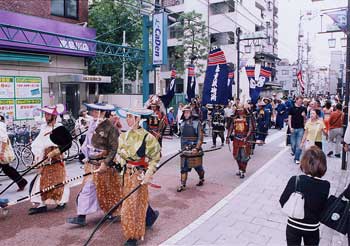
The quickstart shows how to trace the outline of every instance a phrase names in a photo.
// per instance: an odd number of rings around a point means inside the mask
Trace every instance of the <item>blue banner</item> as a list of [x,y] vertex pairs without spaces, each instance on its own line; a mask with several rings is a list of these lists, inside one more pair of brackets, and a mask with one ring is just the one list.
[[224,52],[220,48],[210,51],[208,58],[208,66],[206,72],[203,91],[202,102],[203,105],[210,104],[217,104],[226,105],[228,101],[228,68],[225,57]]
[[232,90],[232,85],[235,84],[234,81],[234,71],[232,70],[230,70],[228,74],[228,83],[227,81],[228,91],[227,89],[228,93],[228,99],[231,100],[233,99]]
[[255,66],[246,66],[245,68],[249,83],[249,87],[250,97],[253,104],[256,104],[260,95],[260,93],[265,84],[265,83],[269,82],[271,75],[272,68],[268,67],[261,66],[259,77],[258,77],[256,81],[255,74]]
[[191,102],[191,99],[194,98],[195,98],[195,90],[196,84],[195,69],[194,65],[190,64],[188,68],[188,78],[187,83],[186,100],[187,102]]

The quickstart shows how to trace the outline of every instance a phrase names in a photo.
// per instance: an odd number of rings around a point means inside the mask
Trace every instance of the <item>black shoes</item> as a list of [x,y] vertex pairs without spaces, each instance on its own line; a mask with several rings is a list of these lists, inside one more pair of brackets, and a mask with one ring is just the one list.
[[65,221],[68,223],[77,225],[82,226],[86,226],[86,221],[85,216],[81,215],[76,216],[78,217],[69,218]]
[[28,214],[31,215],[40,213],[44,213],[47,212],[47,206],[40,206],[42,207],[38,207],[30,208]]
[[186,185],[181,185],[177,188],[177,192],[181,192],[185,190],[186,189]]
[[152,215],[150,219],[146,220],[146,226],[148,229],[152,227],[156,221],[159,216],[159,211],[157,210],[151,210],[153,211]]
[[124,244],[124,246],[137,246],[137,240],[133,239],[131,239],[127,240]]
[[341,154],[335,154],[334,156],[338,158],[342,157],[341,156]]
[[333,151],[330,151],[327,155],[327,157],[329,157],[333,155]]
[[59,204],[55,207],[56,208],[54,209],[59,211],[64,209],[66,205],[65,203],[61,204]]
[[201,178],[197,184],[195,185],[198,186],[203,186],[204,184],[204,180],[205,182],[204,178]]
[[26,179],[22,178],[21,180],[17,182],[18,187],[17,192],[23,191],[26,186],[28,183]]

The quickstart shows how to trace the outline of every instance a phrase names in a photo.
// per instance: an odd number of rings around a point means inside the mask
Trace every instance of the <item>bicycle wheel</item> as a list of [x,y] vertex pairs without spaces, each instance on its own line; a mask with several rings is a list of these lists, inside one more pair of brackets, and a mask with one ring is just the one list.
[[71,148],[68,150],[67,151],[67,157],[66,157],[68,161],[71,161],[78,158],[79,157],[80,147],[78,142],[76,141],[78,140],[73,140]]
[[29,147],[23,146],[22,146],[18,151],[20,157],[20,161],[19,165],[17,169],[19,172],[23,172],[25,171],[33,164],[34,160],[34,155]]

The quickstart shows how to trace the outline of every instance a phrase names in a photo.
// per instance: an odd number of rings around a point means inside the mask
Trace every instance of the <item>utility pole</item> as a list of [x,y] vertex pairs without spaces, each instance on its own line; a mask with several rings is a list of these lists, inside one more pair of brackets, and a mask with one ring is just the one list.
[[[346,76],[345,93],[345,97],[344,116],[345,114],[344,121],[344,134],[348,124],[349,99],[350,81],[350,34],[350,28],[349,23],[350,25],[350,0],[348,0],[347,13],[347,23],[346,36],[347,40],[346,57]],[[346,153],[343,148],[342,155],[342,162],[341,169],[343,170],[347,170],[347,166]]]
[[237,99],[241,98],[240,97],[240,66],[240,39],[241,31],[240,27],[238,27],[236,28],[237,44],[237,63],[236,67],[237,73]]
[[[125,59],[123,56],[122,71],[122,94],[125,94]],[[121,45],[126,46],[126,33],[124,29],[123,34],[123,44]],[[123,53],[125,53],[125,48],[123,48]]]

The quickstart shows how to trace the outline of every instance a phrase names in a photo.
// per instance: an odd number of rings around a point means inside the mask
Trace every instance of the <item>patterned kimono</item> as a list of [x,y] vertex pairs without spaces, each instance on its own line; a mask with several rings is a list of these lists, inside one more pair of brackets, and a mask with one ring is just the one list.
[[[160,153],[161,149],[157,139],[143,128],[140,128],[136,130],[130,130],[124,133],[122,133],[119,139],[118,153],[117,158],[121,165],[125,167],[123,192],[125,196],[132,190],[141,183],[141,177],[146,172],[151,172],[152,175],[156,170],[156,166],[160,159]],[[148,207],[148,186],[144,185],[122,203],[121,218],[123,234],[126,239],[132,239],[139,240],[143,238],[145,234],[146,222],[146,214]]]
[[[121,179],[119,174],[115,168],[109,165],[106,172],[100,173],[96,173],[91,176],[85,176],[82,189],[78,196],[77,213],[79,215],[85,215],[96,212],[101,208],[105,213],[121,199]],[[82,150],[86,158],[87,163],[85,165],[85,173],[93,171],[99,168],[102,161],[107,165],[110,164],[115,156],[118,146],[118,131],[109,120],[106,119],[101,122],[93,121],[90,124]],[[115,216],[120,214],[120,209],[116,209],[113,214]]]
[[[65,163],[60,160],[64,157],[62,155],[46,161],[42,164],[49,164],[54,163],[54,164],[45,166],[41,168],[39,173],[33,180],[31,184],[30,193],[31,195],[50,186],[63,182],[66,178],[66,174]],[[52,127],[46,124],[41,127],[40,132],[36,139],[32,142],[31,148],[35,157],[35,162],[38,162],[45,158],[50,151],[54,150],[57,146],[50,139],[49,135],[52,130],[62,125],[57,123]],[[49,192],[42,193],[41,196],[35,196],[31,198],[31,202],[35,203],[44,204],[63,204],[68,202],[70,193],[68,184],[66,186],[59,188],[53,190]]]

